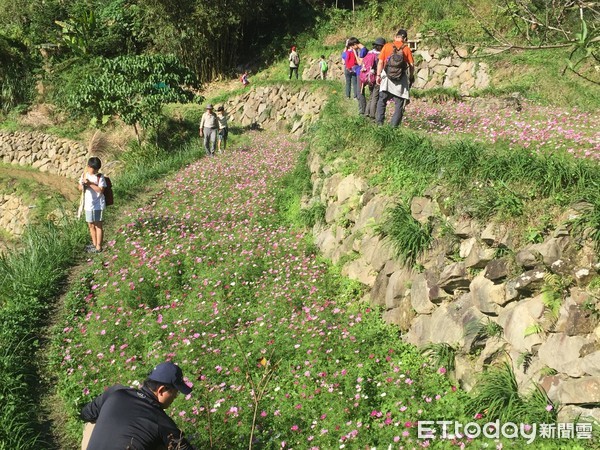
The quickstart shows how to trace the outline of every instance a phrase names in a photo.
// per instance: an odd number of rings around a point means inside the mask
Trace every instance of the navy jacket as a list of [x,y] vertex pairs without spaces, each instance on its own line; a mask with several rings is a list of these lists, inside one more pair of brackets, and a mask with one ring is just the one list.
[[182,433],[173,421],[161,407],[155,396],[150,390],[143,388],[139,390],[120,385],[116,385],[109,388],[105,392],[83,407],[80,416],[84,421],[96,423],[89,442],[87,450],[165,450],[169,448],[175,448],[183,450],[194,450],[193,446],[184,438]]

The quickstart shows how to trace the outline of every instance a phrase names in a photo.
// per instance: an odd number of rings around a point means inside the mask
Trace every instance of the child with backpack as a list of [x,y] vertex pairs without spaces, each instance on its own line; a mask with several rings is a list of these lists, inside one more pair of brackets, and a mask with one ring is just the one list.
[[400,124],[403,116],[404,108],[410,100],[409,91],[414,79],[414,61],[412,53],[407,43],[407,31],[403,29],[399,29],[392,44],[388,43],[383,47],[378,60],[376,83],[380,84],[380,96],[377,104],[376,119],[378,125],[383,125],[385,114],[386,105],[389,100],[394,100],[395,106],[395,111],[391,121],[391,126],[396,127]]
[[103,246],[103,212],[106,207],[106,199],[104,193],[107,188],[107,179],[99,171],[101,167],[101,160],[96,157],[90,157],[87,163],[87,166],[79,181],[78,188],[82,192],[83,208],[90,233],[92,244],[86,247],[86,251],[90,253],[98,253],[102,252]]
[[326,78],[328,69],[328,65],[324,55],[321,55],[319,62],[320,74],[320,78],[323,80],[327,79]]
[[[376,75],[378,58],[382,48],[386,43],[385,39],[380,37],[373,42],[373,49],[363,58],[359,75],[359,114],[375,119],[376,107],[379,96],[379,86],[376,82]],[[368,86],[370,93],[369,101],[367,103],[365,93]]]

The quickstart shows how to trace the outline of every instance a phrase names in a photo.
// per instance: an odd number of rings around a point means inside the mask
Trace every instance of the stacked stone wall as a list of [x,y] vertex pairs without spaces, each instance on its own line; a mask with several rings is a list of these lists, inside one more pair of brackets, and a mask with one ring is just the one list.
[[[514,230],[496,222],[484,225],[472,220],[444,215],[434,194],[411,199],[411,214],[418,222],[434,224],[434,244],[418,261],[417,269],[403,265],[397,258],[388,239],[376,231],[397,200],[370,187],[366,181],[352,174],[346,176],[335,171],[343,162],[324,164],[319,154],[313,151],[308,160],[312,175],[313,189],[312,198],[304,198],[303,207],[307,208],[319,203],[325,207],[324,221],[313,228],[315,241],[323,255],[336,263],[342,263],[342,273],[364,284],[368,293],[364,300],[382,308],[384,320],[399,327],[406,341],[421,347],[431,343],[447,344],[457,349],[456,374],[463,387],[470,389],[485,366],[502,361],[511,363],[522,390],[529,391],[532,382],[540,383],[552,401],[565,406],[560,413],[560,421],[571,421],[579,414],[591,420],[600,420],[600,409],[592,406],[600,402],[600,301],[588,283],[598,275],[600,263],[592,243],[573,237],[569,221],[580,214],[585,205],[575,205],[563,215],[564,220],[540,243],[518,246]],[[573,281],[567,290],[559,294],[564,297],[557,317],[553,317],[545,302],[543,290],[551,286],[552,278]],[[472,331],[491,324],[498,332],[492,336]],[[441,223],[451,224],[452,236],[440,231]]]
[[87,160],[87,152],[85,146],[78,142],[38,132],[0,132],[0,160],[5,164],[24,166],[29,166],[43,172],[51,173],[75,179],[79,176]]

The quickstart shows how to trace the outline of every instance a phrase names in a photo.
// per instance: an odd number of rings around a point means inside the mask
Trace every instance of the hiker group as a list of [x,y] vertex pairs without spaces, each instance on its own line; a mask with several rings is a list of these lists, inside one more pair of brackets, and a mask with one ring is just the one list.
[[[409,93],[414,80],[414,61],[411,49],[407,43],[408,37],[407,30],[399,29],[395,36],[393,42],[388,42],[381,37],[374,40],[371,51],[367,49],[357,38],[352,37],[346,41],[346,46],[342,54],[346,84],[345,89],[346,98],[355,98],[358,102],[358,113],[372,119],[379,125],[384,125],[387,104],[393,100],[395,108],[390,124],[395,128],[401,123],[405,107],[411,99]],[[367,90],[370,96],[367,101]]]

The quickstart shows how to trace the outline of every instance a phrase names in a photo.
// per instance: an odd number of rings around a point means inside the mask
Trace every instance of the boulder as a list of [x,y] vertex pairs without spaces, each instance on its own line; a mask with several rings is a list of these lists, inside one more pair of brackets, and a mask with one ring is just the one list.
[[484,273],[485,278],[497,282],[504,280],[508,276],[509,270],[509,261],[505,258],[500,258],[498,259],[493,259],[486,265]]
[[440,275],[439,282],[439,286],[447,292],[451,293],[458,289],[464,289],[468,287],[470,283],[466,270],[464,262],[457,262],[445,267]]
[[342,275],[358,281],[368,286],[373,286],[377,275],[371,266],[362,258],[359,258],[346,264],[342,269]]
[[411,307],[410,302],[408,298],[404,298],[396,307],[388,310],[384,312],[382,316],[383,320],[387,323],[396,325],[403,332],[409,329],[411,323],[415,316],[415,314]]
[[365,181],[351,174],[341,180],[337,187],[337,196],[338,202],[342,203],[348,199],[352,197],[357,196],[366,190],[367,186]]
[[544,276],[546,275],[546,271],[541,269],[534,269],[526,272],[517,278],[515,283],[514,288],[522,294],[527,295],[532,294],[540,290],[544,283]]
[[432,315],[420,315],[415,318],[408,333],[404,336],[406,341],[417,346],[422,346],[428,343],[447,343],[454,346],[464,347],[465,343],[465,335],[464,330],[466,325],[471,322],[481,320],[484,316],[475,308],[470,304],[471,300],[467,296],[463,296],[452,303],[447,303],[443,304],[433,311]]
[[371,224],[380,223],[385,212],[393,203],[392,198],[380,195],[375,195],[361,210],[355,225],[355,229],[358,230],[362,229]]
[[600,408],[588,408],[572,405],[566,405],[561,408],[558,413],[557,422],[562,423],[569,423],[592,424],[597,427],[600,426]]
[[415,276],[412,281],[412,285],[410,289],[410,294],[411,304],[414,310],[419,314],[430,314],[436,308],[435,304],[431,301],[430,294],[430,284],[425,273],[420,273]]
[[408,269],[400,269],[393,273],[390,277],[386,292],[386,305],[387,309],[391,309],[397,307],[402,299],[410,294],[410,285],[413,274],[412,270]]
[[568,405],[572,404],[576,405],[600,403],[600,377],[583,377],[576,379],[569,379],[559,383],[556,390],[556,401],[564,405]]
[[426,197],[414,197],[411,202],[411,214],[415,219],[421,223],[426,223],[432,218],[439,214],[439,207],[436,201]]
[[468,268],[483,268],[493,259],[495,254],[495,250],[484,245],[476,241],[471,250],[468,254],[465,260],[465,266]]
[[526,331],[532,326],[538,323],[542,317],[544,312],[544,305],[539,296],[538,297],[522,300],[517,303],[510,304],[499,313],[497,321],[502,327],[504,339],[512,345],[513,349],[518,352],[531,351],[532,347],[543,343],[543,336],[539,334],[528,334],[526,337]]
[[474,306],[484,314],[497,316],[500,311],[502,306],[506,304],[506,296],[505,287],[502,285],[495,285],[492,281],[487,279],[483,274],[480,274],[474,278],[470,285],[470,292],[472,296]]
[[600,377],[600,350],[598,350],[585,356],[580,360],[579,365],[583,373],[596,377]]
[[540,361],[544,364],[560,373],[565,373],[572,377],[581,377],[585,373],[580,364],[580,351],[585,344],[592,342],[592,339],[581,336],[569,336],[561,333],[549,334],[546,341],[541,344],[538,351]]

